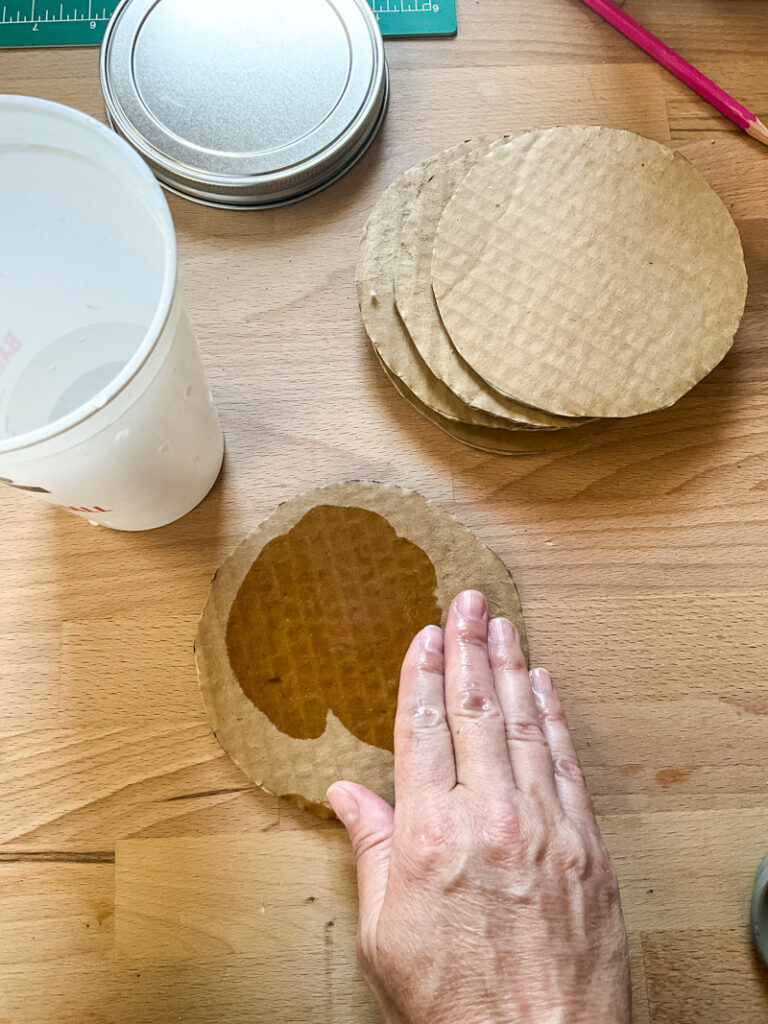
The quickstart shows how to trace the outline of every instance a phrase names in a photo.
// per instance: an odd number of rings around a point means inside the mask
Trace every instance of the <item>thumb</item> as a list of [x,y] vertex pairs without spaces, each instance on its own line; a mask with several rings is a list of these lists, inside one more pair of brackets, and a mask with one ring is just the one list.
[[327,794],[334,811],[346,828],[357,860],[360,923],[361,932],[375,927],[384,899],[387,883],[394,822],[394,810],[381,798],[362,786],[349,782],[339,782],[330,787]]

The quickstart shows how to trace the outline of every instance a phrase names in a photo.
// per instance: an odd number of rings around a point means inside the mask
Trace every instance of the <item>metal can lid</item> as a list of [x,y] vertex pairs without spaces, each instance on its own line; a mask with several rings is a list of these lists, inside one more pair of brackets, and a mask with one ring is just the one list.
[[388,74],[381,33],[366,0],[122,0],[108,25],[101,53],[101,82],[110,123],[143,156],[164,186],[190,199],[216,206],[250,208],[275,206],[307,196],[336,180],[363,154],[377,132],[387,108]]

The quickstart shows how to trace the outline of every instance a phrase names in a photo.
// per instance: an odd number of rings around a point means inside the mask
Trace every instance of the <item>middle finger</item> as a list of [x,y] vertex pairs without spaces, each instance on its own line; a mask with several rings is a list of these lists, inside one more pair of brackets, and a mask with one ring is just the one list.
[[451,605],[445,628],[445,683],[446,709],[453,739],[458,783],[478,791],[483,790],[508,791],[514,786],[506,741],[505,724],[494,682],[487,648],[488,608],[484,595],[471,590],[459,595]]

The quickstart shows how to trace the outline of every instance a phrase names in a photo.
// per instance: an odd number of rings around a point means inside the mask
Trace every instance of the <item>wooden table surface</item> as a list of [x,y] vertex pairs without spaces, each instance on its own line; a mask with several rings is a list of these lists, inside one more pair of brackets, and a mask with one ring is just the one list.
[[[768,151],[739,132],[574,0],[460,0],[457,40],[389,41],[393,99],[384,130],[365,160],[331,190],[293,207],[262,213],[222,212],[169,197],[178,232],[186,294],[228,441],[224,475],[202,507],[175,526],[141,536],[98,531],[21,493],[0,495],[0,1020],[3,1024],[205,1022],[373,1024],[379,1017],[354,968],[355,878],[344,834],[336,823],[319,823],[256,790],[221,751],[207,725],[197,688],[191,642],[213,570],[243,535],[289,495],[346,477],[393,481],[442,502],[499,552],[516,574],[528,620],[533,658],[551,668],[561,688],[621,883],[632,943],[637,1022],[657,1024],[752,1024],[768,1018],[768,983],[749,946],[747,924],[752,876],[768,845],[768,533],[768,426],[766,336],[768,329]],[[359,232],[379,193],[404,168],[467,136],[570,123],[630,128],[678,148],[725,199],[742,232],[750,277],[749,306],[732,355],[675,409],[613,426],[579,451],[505,460],[467,451],[421,420],[393,391],[372,358],[355,306],[354,267]],[[768,9],[762,0],[626,0],[625,7],[759,113],[768,114]],[[0,52],[0,90],[52,98],[103,118],[95,50]]]

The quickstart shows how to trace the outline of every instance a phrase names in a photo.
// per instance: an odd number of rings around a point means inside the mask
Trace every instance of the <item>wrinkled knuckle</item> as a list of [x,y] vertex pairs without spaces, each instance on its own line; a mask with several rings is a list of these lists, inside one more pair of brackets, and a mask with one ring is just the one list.
[[530,780],[528,784],[527,795],[536,815],[543,820],[548,820],[553,805],[558,798],[552,793],[551,780],[542,779],[537,777]]
[[592,873],[593,867],[593,859],[589,847],[582,842],[578,836],[574,834],[562,843],[559,850],[559,858],[561,869],[568,874],[576,874],[579,878],[584,879]]
[[523,671],[527,669],[526,661],[519,644],[498,641],[491,644],[489,649],[491,665],[495,670],[512,672]]
[[532,718],[517,717],[512,719],[507,720],[506,725],[508,740],[515,741],[537,743],[546,746],[547,742],[539,721]]
[[410,655],[411,663],[418,673],[426,675],[442,675],[444,664],[444,657],[442,653],[421,648]]
[[569,755],[556,755],[553,760],[555,775],[562,780],[584,786],[585,782],[583,771],[580,765],[576,759]]
[[502,716],[501,708],[493,696],[480,690],[466,690],[461,693],[453,713],[455,717],[473,720],[494,721],[499,720]]
[[431,702],[417,700],[407,704],[399,716],[399,724],[411,733],[419,733],[428,732],[447,726],[445,709]]
[[480,842],[485,854],[495,861],[506,861],[518,855],[522,841],[522,831],[520,817],[514,809],[506,805],[485,817],[479,829]]
[[563,726],[567,727],[565,714],[558,700],[553,703],[551,700],[543,703],[541,709],[541,713],[546,720],[550,725]]
[[422,881],[426,873],[432,873],[445,864],[452,855],[454,840],[454,829],[450,819],[426,816],[422,821],[416,822],[410,831],[407,843],[400,851],[399,860],[407,876]]
[[455,628],[455,637],[460,646],[465,647],[476,647],[481,649],[485,652],[487,649],[487,625],[484,620],[474,619],[466,619],[458,622]]
[[537,815],[532,817],[527,817],[525,823],[524,846],[529,862],[534,863],[543,862],[551,848],[552,838],[552,831],[545,818]]
[[443,818],[428,818],[418,825],[413,834],[414,848],[419,852],[430,856],[434,851],[443,854],[452,848],[454,837],[454,825],[449,817]]

